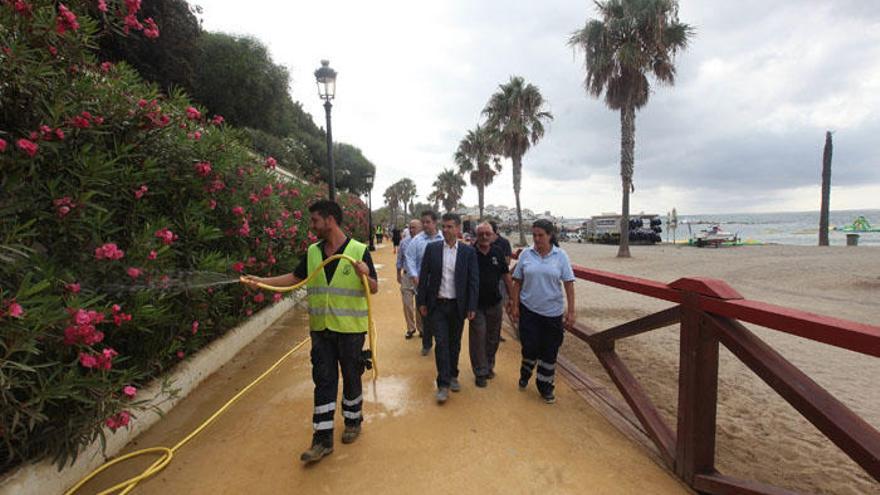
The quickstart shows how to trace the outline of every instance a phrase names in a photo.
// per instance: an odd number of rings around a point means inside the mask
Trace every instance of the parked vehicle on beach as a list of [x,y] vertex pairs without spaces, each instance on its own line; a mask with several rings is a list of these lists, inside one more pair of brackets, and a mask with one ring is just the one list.
[[[591,218],[584,222],[584,237],[586,241],[594,243],[618,244],[620,239],[620,223],[621,215],[615,214],[603,214]],[[629,238],[631,244],[638,244],[649,245],[661,242],[662,222],[658,214],[643,214],[630,215]]]

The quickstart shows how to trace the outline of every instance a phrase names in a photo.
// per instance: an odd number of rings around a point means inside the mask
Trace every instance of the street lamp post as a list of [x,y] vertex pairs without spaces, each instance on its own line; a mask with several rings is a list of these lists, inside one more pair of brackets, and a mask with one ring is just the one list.
[[318,87],[319,97],[325,101],[324,105],[326,116],[326,131],[327,147],[329,166],[329,199],[335,202],[335,168],[332,147],[331,112],[332,105],[331,101],[335,96],[335,84],[337,72],[329,67],[329,60],[321,60],[321,67],[314,72]]
[[375,251],[374,238],[372,219],[372,214],[371,193],[373,186],[374,176],[372,171],[365,176],[365,182],[368,187],[368,227],[369,247],[369,251]]

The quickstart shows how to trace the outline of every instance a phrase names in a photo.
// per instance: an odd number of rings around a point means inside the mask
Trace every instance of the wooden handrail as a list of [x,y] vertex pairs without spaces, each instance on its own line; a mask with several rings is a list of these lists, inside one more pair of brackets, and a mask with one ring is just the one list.
[[[873,356],[880,357],[880,327],[821,315],[762,302],[733,297],[737,293],[723,281],[711,279],[687,278],[668,284],[646,279],[592,269],[574,263],[572,267],[576,278],[680,304],[684,290],[678,287],[697,280],[705,288],[707,283],[714,284],[711,294],[700,293],[699,306],[703,311],[751,323],[830,345]],[[719,298],[719,292],[730,291]]]

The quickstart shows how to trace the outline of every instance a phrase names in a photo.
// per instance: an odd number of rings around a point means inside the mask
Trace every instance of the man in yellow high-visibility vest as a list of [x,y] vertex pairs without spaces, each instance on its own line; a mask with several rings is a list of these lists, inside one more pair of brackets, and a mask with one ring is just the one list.
[[307,285],[311,341],[311,360],[314,385],[313,439],[311,447],[300,456],[305,463],[315,462],[333,452],[333,430],[340,369],[343,380],[343,393],[342,408],[345,426],[342,443],[353,443],[361,431],[363,397],[361,376],[364,370],[363,348],[369,324],[367,303],[361,276],[368,275],[370,293],[375,294],[378,290],[376,270],[366,245],[347,237],[341,229],[342,211],[337,203],[327,200],[319,200],[309,207],[311,229],[321,240],[309,246],[307,253],[293,273],[272,277],[246,276],[242,282],[256,289],[256,283],[278,286],[291,286],[307,278],[325,259],[337,254],[345,254],[359,261],[354,267],[346,261],[337,260],[328,264]]

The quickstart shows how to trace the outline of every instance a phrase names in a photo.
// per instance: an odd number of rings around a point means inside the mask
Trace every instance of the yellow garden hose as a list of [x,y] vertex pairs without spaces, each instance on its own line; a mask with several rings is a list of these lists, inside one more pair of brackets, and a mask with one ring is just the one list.
[[[305,345],[311,339],[307,338],[293,347],[264,372],[241,390],[201,424],[171,448],[163,447],[152,447],[138,450],[124,455],[107,462],[94,470],[67,491],[65,495],[71,495],[100,473],[114,465],[135,457],[150,454],[162,454],[159,458],[140,474],[119,483],[98,493],[98,495],[108,495],[120,490],[119,495],[127,494],[136,487],[139,482],[156,474],[166,467],[171,461],[175,452],[206,428],[242,396],[255,386],[273,371],[285,360]],[[378,376],[378,370],[376,362],[376,334],[372,316],[372,310],[368,279],[366,275],[362,275],[365,296],[367,300],[369,325],[368,330],[368,341],[372,356],[372,376],[374,384]],[[310,281],[329,263],[335,260],[344,260],[354,265],[358,260],[346,255],[334,255],[325,260],[304,280],[292,286],[286,287],[276,287],[263,284],[257,284],[260,288],[277,292],[286,292],[298,289],[306,285]]]

